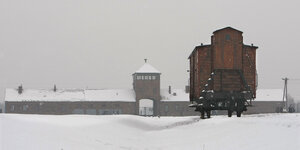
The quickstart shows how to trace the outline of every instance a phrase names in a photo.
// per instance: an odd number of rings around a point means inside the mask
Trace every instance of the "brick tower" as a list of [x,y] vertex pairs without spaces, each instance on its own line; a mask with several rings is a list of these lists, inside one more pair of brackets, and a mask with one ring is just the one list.
[[145,64],[133,74],[133,88],[135,92],[136,96],[136,113],[138,116],[139,112],[139,101],[142,99],[148,99],[153,101],[153,115],[159,115],[159,104],[161,99],[160,92],[160,72],[148,63],[147,64],[147,59],[145,59]]

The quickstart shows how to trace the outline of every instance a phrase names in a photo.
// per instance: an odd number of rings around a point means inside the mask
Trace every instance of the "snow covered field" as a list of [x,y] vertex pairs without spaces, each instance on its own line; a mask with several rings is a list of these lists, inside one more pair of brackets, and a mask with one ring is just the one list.
[[196,117],[143,117],[127,115],[109,116],[68,115],[59,116],[49,115],[31,115],[9,114],[0,114],[0,150],[7,150],[91,150],[95,149],[100,150],[121,149],[144,150],[172,150],[177,149],[181,150],[185,149],[206,150],[281,150],[285,149],[292,150],[300,150],[300,114],[263,114],[242,116],[241,118],[221,116],[214,116],[210,119],[200,120]]

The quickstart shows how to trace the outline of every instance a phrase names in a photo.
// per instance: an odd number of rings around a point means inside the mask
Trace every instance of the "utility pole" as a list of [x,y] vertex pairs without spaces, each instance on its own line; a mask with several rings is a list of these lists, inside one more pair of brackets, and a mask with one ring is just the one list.
[[282,106],[283,112],[286,112],[288,110],[288,106],[286,105],[288,105],[287,100],[287,81],[290,80],[286,77],[281,79],[284,80],[284,84],[283,99],[283,108]]

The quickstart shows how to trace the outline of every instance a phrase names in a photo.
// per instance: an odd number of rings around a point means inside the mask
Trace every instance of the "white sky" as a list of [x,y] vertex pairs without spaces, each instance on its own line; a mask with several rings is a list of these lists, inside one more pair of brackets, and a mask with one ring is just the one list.
[[[132,79],[131,74],[144,64],[144,58],[157,69],[162,72],[161,83],[162,88],[166,88],[170,85],[176,88],[184,88],[188,80],[188,62],[187,58],[195,46],[201,43],[210,44],[210,37],[213,31],[224,27],[231,26],[244,32],[244,43],[258,45],[257,55],[259,80],[259,88],[283,88],[281,77],[300,78],[298,62],[300,43],[299,37],[300,17],[300,1],[295,0],[277,1],[265,1],[259,0],[243,1],[237,0],[217,1],[213,0],[207,1],[192,0],[188,1],[160,0],[143,1],[139,0],[39,0],[0,0],[0,98],[3,99],[5,87],[14,88],[22,83],[25,88],[52,88],[55,83],[58,88],[132,88]],[[289,87],[294,97],[300,98],[299,89],[300,81],[291,81]]]

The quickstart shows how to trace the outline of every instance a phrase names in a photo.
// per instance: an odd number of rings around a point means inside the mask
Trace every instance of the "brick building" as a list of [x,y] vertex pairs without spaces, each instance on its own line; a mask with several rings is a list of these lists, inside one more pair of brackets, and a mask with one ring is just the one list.
[[46,90],[28,89],[21,87],[14,89],[6,89],[5,98],[5,112],[8,113],[37,114],[54,114],[58,115],[69,114],[81,114],[100,115],[119,114],[152,115],[175,116],[182,115],[199,115],[191,108],[187,107],[189,104],[189,93],[182,89],[176,89],[172,90],[171,87],[164,89],[160,89],[160,77],[161,73],[151,65],[145,61],[144,65],[132,74],[133,78],[133,89],[60,89],[55,87],[52,89]]
[[[161,98],[160,91],[160,71],[159,71],[149,64],[145,63],[144,65],[133,74],[133,90],[135,91],[136,109],[140,112],[137,114],[144,114],[147,112],[143,112],[149,108],[150,106],[150,110],[147,111],[154,111],[153,112],[145,115],[159,115],[159,106]],[[142,102],[149,103],[147,106],[143,106]],[[151,106],[153,109],[151,110]],[[146,59],[145,62],[147,61]]]
[[[28,89],[22,87],[11,89],[6,89],[5,94],[5,113],[38,114],[53,114],[57,115],[72,114],[108,115],[117,114],[149,115],[172,116],[186,116],[199,115],[199,113],[194,111],[194,108],[187,107],[190,103],[188,89],[173,89],[170,87],[163,89],[160,88],[160,72],[148,63],[145,63],[142,67],[132,74],[133,78],[133,89],[63,89],[55,88],[46,90]],[[245,114],[262,113],[275,113],[277,108],[282,105],[282,95],[283,93],[281,89],[259,89],[257,92],[257,97],[255,101],[253,101],[253,107],[248,107],[248,111],[244,112]],[[216,114],[223,114],[221,111],[213,113]]]
[[[55,88],[47,90],[25,89],[21,86],[15,89],[6,89],[5,94],[5,113],[38,114],[54,114],[58,115],[69,114],[81,114],[100,115],[123,114],[145,115],[176,116],[186,116],[199,115],[199,113],[194,111],[194,108],[187,107],[190,103],[189,98],[188,88],[184,89],[174,89],[170,86],[164,90],[160,88],[160,79],[161,72],[146,62],[142,67],[132,74],[133,80],[133,89],[59,89]],[[253,107],[248,107],[248,111],[244,112],[244,114],[262,113],[275,113],[278,107],[282,106],[282,99],[283,93],[282,89],[258,89],[256,99],[253,103]],[[212,114],[223,114],[223,111],[217,111]]]

